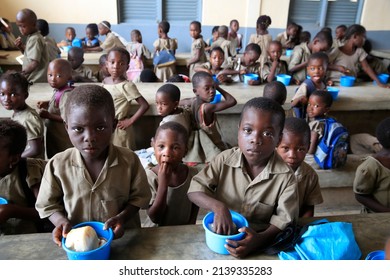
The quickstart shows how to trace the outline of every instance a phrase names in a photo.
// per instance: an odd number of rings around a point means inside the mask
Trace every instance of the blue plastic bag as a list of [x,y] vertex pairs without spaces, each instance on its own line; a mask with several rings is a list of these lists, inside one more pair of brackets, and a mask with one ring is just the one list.
[[176,59],[172,51],[168,50],[163,50],[156,52],[156,53],[153,58],[153,62],[154,66],[159,67],[164,67],[172,65],[176,63]]

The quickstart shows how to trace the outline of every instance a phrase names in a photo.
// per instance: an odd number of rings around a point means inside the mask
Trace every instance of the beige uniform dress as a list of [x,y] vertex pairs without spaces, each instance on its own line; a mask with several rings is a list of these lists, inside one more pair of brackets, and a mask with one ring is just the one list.
[[91,80],[91,82],[98,82],[98,80],[96,76],[93,73],[92,69],[87,66],[83,65],[81,65],[76,69],[72,69],[72,76],[78,76],[83,78],[87,78]]
[[196,67],[206,62],[207,62],[207,57],[205,51],[205,43],[203,39],[204,38],[198,38],[192,42],[191,49],[191,57],[192,59],[195,55],[195,52],[198,51],[200,52],[200,57],[198,61],[190,65],[189,70],[190,79],[192,79],[192,76],[195,74],[194,69]]
[[248,44],[250,43],[254,43],[259,45],[261,50],[261,53],[259,58],[258,61],[259,62],[261,67],[263,66],[267,59],[268,54],[267,53],[268,48],[270,43],[272,40],[272,36],[269,34],[261,35],[255,34],[251,34]]
[[203,192],[222,202],[230,209],[240,213],[249,221],[250,227],[257,231],[264,230],[271,224],[282,230],[285,228],[298,217],[299,203],[297,183],[293,172],[274,151],[264,169],[257,177],[252,180],[245,168],[244,161],[244,156],[240,149],[236,147],[223,152],[216,157],[202,170],[198,174],[194,176],[188,193],[195,192]]
[[[153,43],[153,47],[159,51],[164,50],[169,50],[175,53],[178,46],[177,39],[173,38],[163,39],[159,38]],[[160,81],[165,82],[167,79],[176,74],[176,65],[174,64],[172,65],[163,67],[159,67],[155,66],[154,71],[156,75]]]
[[[36,139],[40,139],[42,143],[42,147],[44,147],[44,124],[42,118],[38,114],[36,110],[27,105],[27,106],[24,110],[15,112],[12,117],[12,119],[18,122],[23,125],[26,129],[27,135],[27,144],[26,149],[28,149],[29,145],[28,141],[34,140]],[[46,150],[42,149],[42,153],[36,157],[44,159],[45,155],[44,151]]]
[[[23,188],[22,180],[18,166],[11,173],[3,177],[0,177],[0,197],[7,199],[10,203],[18,205],[25,207],[28,207],[28,201],[25,195]],[[15,218],[10,218],[7,222],[0,225],[0,234],[13,234],[32,233],[37,231],[34,222]],[[25,179],[29,188],[41,182],[42,177],[46,163],[46,161],[39,159],[34,159],[28,158],[26,161],[27,174]]]
[[[271,57],[267,57],[267,59],[263,66],[261,70],[261,79],[266,82],[269,75],[270,74],[273,62],[270,58]],[[281,74],[288,74],[288,67],[286,62],[281,60],[276,68],[275,73],[275,79],[273,80],[276,80],[276,75]]]
[[[188,167],[188,174],[186,180],[180,185],[176,187],[168,187],[167,198],[166,204],[167,204],[161,224],[154,224],[148,216],[144,224],[145,227],[164,226],[185,225],[189,223],[191,216],[191,212],[193,203],[189,200],[187,196],[187,192],[190,186],[191,180],[198,172],[197,168],[192,167]],[[152,197],[149,205],[152,205],[154,202],[157,194],[158,182],[158,175],[153,172],[150,167],[146,169],[146,173],[150,187]]]
[[[104,222],[123,211],[127,205],[131,205],[141,208],[147,207],[151,197],[150,190],[146,176],[145,171],[138,158],[131,150],[124,148],[110,145],[108,155],[103,167],[95,183],[93,183],[91,178],[80,153],[76,148],[72,148],[53,157],[46,166],[37,200],[36,207],[41,218],[48,217],[57,212],[63,213],[73,225],[87,221],[97,221]],[[138,214],[126,223],[126,227],[140,227],[140,219]]]
[[[294,47],[292,56],[288,65],[288,69],[290,72],[292,68],[302,63],[307,62],[311,53],[310,49],[308,47],[307,43],[301,43],[301,44]],[[293,73],[293,78],[301,82],[305,80],[307,75],[306,71],[306,67],[305,67],[299,71]]]
[[[135,85],[135,84],[129,81],[124,81],[117,84],[103,84],[102,86],[110,92],[113,98],[115,109],[115,118],[120,121],[131,117],[130,108],[131,110],[131,102],[142,96]],[[134,150],[136,149],[134,134],[132,125],[125,130],[117,128],[114,131],[112,140],[113,144],[119,146],[128,148]]]
[[57,44],[53,37],[47,36],[44,37],[47,51],[48,52],[49,62],[57,58],[59,58],[61,51],[57,46]]
[[[373,195],[378,202],[386,207],[390,208],[390,170],[381,164],[378,160],[371,156],[368,156],[364,162],[360,164],[356,171],[353,187],[354,193],[364,195]],[[362,208],[362,212],[373,212],[373,211],[364,206]]]
[[[339,48],[336,48],[332,50],[332,51],[329,55],[329,63],[335,65],[340,65],[350,70],[349,76],[354,76],[356,77],[359,71],[359,66],[358,68],[359,63],[366,59],[367,55],[368,55],[364,50],[363,48],[357,48],[354,54],[350,55],[347,55],[340,50]],[[346,74],[344,74],[338,71],[329,71],[328,74],[328,78],[329,78],[334,81],[339,81],[340,77]]]
[[176,122],[182,125],[187,131],[188,132],[190,132],[192,128],[192,117],[191,112],[189,108],[179,108],[183,110],[180,113],[176,114],[168,115],[164,117],[161,121],[159,125],[161,126],[163,124],[169,122]]
[[119,47],[126,48],[117,36],[116,36],[111,32],[109,32],[106,36],[105,40],[104,41],[100,46],[103,50],[109,51],[111,49],[115,47]]
[[48,51],[43,36],[39,32],[35,32],[35,33],[28,35],[24,52],[23,63],[22,69],[24,70],[33,60],[38,61],[38,67],[32,72],[28,75],[27,80],[34,82],[47,82],[47,69],[49,61]]

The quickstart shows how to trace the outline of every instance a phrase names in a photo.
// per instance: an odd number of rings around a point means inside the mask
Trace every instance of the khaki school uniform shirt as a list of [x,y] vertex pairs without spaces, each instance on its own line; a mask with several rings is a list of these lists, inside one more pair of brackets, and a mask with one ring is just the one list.
[[215,48],[216,47],[221,47],[224,52],[224,56],[226,62],[229,57],[235,57],[237,54],[236,48],[231,44],[231,41],[221,37],[218,38],[218,39],[211,44],[211,49]]
[[[232,69],[237,71],[246,70],[246,73],[257,74],[259,75],[259,80],[260,78],[260,66],[261,66],[259,62],[255,62],[254,64],[248,66],[244,66],[242,63],[242,59],[240,58],[235,58],[233,59],[229,59],[228,62],[224,68]],[[238,74],[234,75],[232,75],[232,79],[234,82],[238,82],[243,81],[243,79],[242,75]]]
[[[340,50],[339,48],[336,48],[332,50],[332,51],[329,55],[329,63],[335,65],[340,65],[345,67],[345,68],[350,70],[350,73],[348,75],[356,77],[359,71],[359,63],[366,59],[368,54],[365,52],[363,48],[357,48],[354,54],[350,55],[347,55]],[[328,74],[328,78],[332,79],[333,80],[338,80],[341,76],[346,75],[338,71],[329,71]]]
[[[110,218],[120,213],[127,205],[131,205],[141,208],[147,207],[151,197],[150,191],[146,176],[145,171],[137,156],[133,152],[128,149],[110,145],[108,155],[103,167],[95,183],[93,183],[79,151],[75,148],[71,148],[53,157],[46,166],[37,200],[36,207],[41,218],[48,217],[57,212],[63,213],[73,225],[87,221],[98,221],[105,222]],[[135,215],[126,225],[130,227],[140,226],[139,215]]]
[[85,78],[87,78],[91,80],[91,82],[98,82],[97,78],[94,75],[92,69],[84,65],[80,65],[77,69],[72,69],[72,76],[79,76]]
[[[271,57],[268,57],[261,70],[261,77],[262,81],[266,81],[271,71],[272,66],[273,62],[270,58]],[[276,79],[276,75],[281,74],[288,74],[287,63],[283,61],[279,61],[278,65],[276,68],[275,73],[275,77],[274,81]]]
[[319,204],[323,202],[323,200],[320,188],[318,175],[317,174],[312,167],[305,162],[302,163],[295,172],[295,175],[298,183],[299,201],[299,205],[300,209],[303,205],[308,205],[310,206]]
[[223,202],[230,209],[240,213],[246,217],[251,227],[257,230],[265,230],[271,224],[282,230],[290,223],[298,217],[299,200],[296,180],[292,170],[288,167],[278,155],[274,152],[263,171],[255,178],[252,180],[246,170],[244,163],[244,156],[239,148],[236,147],[225,151],[217,156],[201,171],[193,178],[188,193],[195,192],[203,192]]
[[[291,69],[297,65],[305,62],[308,61],[310,54],[311,56],[311,52],[308,47],[307,43],[301,43],[301,44],[294,47],[292,56],[288,65],[288,70],[291,71]],[[306,78],[306,67],[304,67],[304,68],[297,72],[293,73],[293,77],[297,80],[301,82],[305,80]]]
[[47,82],[47,69],[49,61],[48,52],[43,36],[38,32],[28,35],[25,48],[23,60],[23,64],[22,68],[23,70],[34,60],[39,62],[38,67],[32,72],[27,77],[29,81],[36,82]]
[[100,46],[103,50],[107,50],[107,51],[111,49],[111,48],[118,47],[126,48],[124,44],[120,41],[120,39],[111,32],[109,32],[106,36],[106,38],[102,44]]

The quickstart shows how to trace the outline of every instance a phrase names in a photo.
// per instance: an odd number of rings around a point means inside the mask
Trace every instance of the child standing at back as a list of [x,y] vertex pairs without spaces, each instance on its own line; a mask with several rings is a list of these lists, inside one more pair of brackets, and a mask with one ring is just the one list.
[[285,114],[283,108],[273,100],[267,98],[259,97],[250,100],[245,104],[241,114],[238,131],[238,147],[229,149],[219,154],[201,171],[193,177],[188,194],[189,199],[201,208],[214,212],[213,228],[217,234],[228,235],[234,233],[234,227],[229,209],[238,212],[248,220],[250,226],[238,229],[239,232],[245,232],[245,238],[239,241],[227,240],[226,248],[231,255],[238,258],[243,257],[256,250],[264,249],[274,242],[275,237],[298,218],[298,199],[297,183],[293,172],[283,161],[277,153],[275,149],[281,139],[285,118]]
[[300,40],[300,36],[299,32],[300,28],[299,27],[296,23],[292,22],[288,24],[286,30],[283,32],[278,34],[275,40],[280,42],[282,46],[282,53],[285,54],[287,49],[294,49],[295,46],[299,44]]
[[38,19],[37,22],[37,28],[43,37],[45,42],[49,58],[49,62],[55,59],[60,57],[61,51],[58,47],[53,37],[49,36],[49,25],[47,21],[43,19]]
[[205,49],[208,53],[211,49],[211,46],[213,42],[217,40],[218,36],[218,30],[219,26],[214,26],[212,29],[211,35],[213,35],[208,39],[207,39],[206,43],[207,45]]
[[28,36],[27,38],[26,45],[23,44],[21,37],[18,37],[15,42],[16,46],[17,46],[24,56],[23,60],[22,71],[23,75],[25,75],[29,81],[34,82],[47,82],[47,78],[46,74],[49,61],[48,53],[45,42],[42,35],[39,32],[36,26],[37,18],[36,14],[32,10],[28,9],[23,9],[18,12],[16,16],[16,23],[19,28],[20,33],[24,36]]
[[299,217],[313,217],[315,205],[323,202],[320,188],[318,175],[311,166],[304,161],[306,155],[309,148],[311,131],[305,120],[293,117],[287,118],[286,119],[283,131],[283,135],[281,140],[277,147],[277,152],[288,166],[289,165],[294,172],[298,184],[299,202]]
[[98,82],[97,78],[93,75],[93,71],[88,67],[84,65],[83,66],[84,58],[84,51],[82,48],[76,47],[72,47],[68,52],[68,56],[67,58],[70,63],[72,67],[72,81],[75,82]]
[[14,111],[12,119],[23,125],[25,127],[27,134],[27,144],[21,156],[25,158],[29,157],[32,158],[39,158],[44,159],[45,154],[44,143],[44,125],[42,120],[35,109],[32,108],[26,104],[26,99],[28,98],[30,85],[26,78],[21,73],[10,71],[8,71],[0,77],[0,99],[2,104],[5,109]]
[[228,34],[228,40],[231,41],[232,44],[234,48],[236,48],[237,53],[241,50],[242,46],[242,34],[238,33],[239,28],[239,24],[238,20],[234,19],[230,21],[230,30]]
[[150,191],[144,169],[135,154],[129,149],[115,146],[111,142],[112,134],[116,127],[115,110],[113,100],[109,92],[98,85],[82,85],[76,88],[66,103],[65,114],[65,123],[67,131],[74,147],[56,155],[47,163],[37,200],[36,207],[41,218],[49,218],[55,227],[52,234],[53,240],[60,247],[62,238],[66,236],[73,226],[79,223],[89,221],[99,221],[105,223],[104,228],[113,228],[115,238],[119,238],[124,235],[125,228],[140,227],[139,208],[147,207],[151,197]]
[[176,122],[167,122],[159,126],[153,139],[152,144],[158,164],[156,166],[147,168],[146,172],[151,190],[152,196],[147,212],[149,216],[144,226],[154,226],[152,225],[165,226],[195,224],[199,208],[188,199],[187,194],[191,180],[197,173],[197,169],[183,164],[182,160],[187,151],[188,132],[182,125]]
[[137,82],[135,81],[139,79],[140,74],[144,68],[145,59],[151,59],[151,54],[147,47],[142,43],[142,35],[140,31],[136,29],[133,29],[130,34],[131,38],[131,42],[126,45],[126,49],[129,53],[131,58],[129,65],[129,69],[127,71],[127,77],[129,81]]
[[190,23],[190,35],[193,39],[193,41],[191,47],[191,58],[187,60],[187,68],[189,68],[189,78],[192,79],[192,77],[195,73],[194,68],[206,62],[207,60],[206,54],[205,51],[205,43],[201,34],[201,23],[198,21],[194,21]]
[[64,122],[63,117],[66,101],[74,88],[74,87],[70,85],[72,68],[69,62],[64,59],[54,59],[49,65],[47,72],[48,82],[54,90],[52,97],[50,101],[39,101],[37,104],[38,109],[40,109],[39,114],[41,118],[45,119],[46,131],[46,154],[49,159],[59,152],[61,152],[73,146],[72,145],[63,123]]
[[[130,60],[130,55],[124,48],[116,47],[110,50],[107,55],[107,59],[106,63],[107,69],[110,75],[103,80],[102,86],[110,92],[114,99],[115,111],[115,116],[118,121],[117,128],[114,132],[113,137],[113,144],[119,146],[135,150],[136,146],[132,126],[136,121],[140,119],[149,107],[148,103],[138,90],[135,84],[126,79],[126,73]],[[130,116],[130,108],[132,100],[134,100],[140,105],[134,115]]]
[[[168,34],[170,30],[170,25],[168,21],[161,21],[158,25],[157,33],[159,38],[153,43],[154,51],[154,56],[158,55],[159,52],[165,50],[175,55],[176,51],[178,47],[178,43],[176,38],[169,38]],[[154,71],[156,75],[159,80],[165,82],[169,78],[175,74],[176,74],[176,65],[172,63],[172,65],[160,67],[157,65],[155,65]]]
[[276,79],[277,74],[287,74],[288,72],[287,68],[288,68],[287,64],[285,61],[281,61],[280,58],[282,54],[282,46],[281,42],[277,41],[271,41],[267,50],[268,57],[261,70],[261,80],[265,82],[270,82]]
[[272,36],[268,33],[268,28],[272,22],[270,17],[266,15],[262,15],[257,19],[256,26],[256,34],[251,34],[248,44],[253,43],[259,45],[261,52],[258,62],[259,62],[261,67],[263,66],[267,58],[267,51],[269,43],[272,41]]

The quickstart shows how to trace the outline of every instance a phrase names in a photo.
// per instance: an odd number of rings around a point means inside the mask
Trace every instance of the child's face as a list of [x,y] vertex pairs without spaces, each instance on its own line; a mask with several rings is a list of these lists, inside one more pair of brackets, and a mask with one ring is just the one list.
[[110,30],[103,25],[99,23],[98,25],[98,29],[99,35],[106,35],[109,31]]
[[54,61],[49,64],[48,68],[47,75],[48,82],[52,88],[59,89],[67,85],[67,84],[71,79],[71,73],[67,73],[67,71],[63,71],[61,64],[56,61]]
[[35,22],[25,17],[21,17],[23,18],[16,18],[16,25],[18,26],[19,30],[22,35],[26,36],[33,33],[37,30]]
[[330,47],[326,42],[322,42],[316,39],[313,41],[312,48],[312,53],[322,52],[326,52],[330,49],[331,45]]
[[67,29],[65,35],[68,41],[73,41],[76,36],[75,32],[71,29]]
[[201,32],[197,24],[190,24],[190,36],[195,39],[198,39],[200,35]]
[[156,136],[152,142],[154,149],[156,158],[159,165],[166,163],[175,166],[182,162],[182,160],[186,153],[187,152],[186,143],[183,136],[174,131],[170,129],[164,129],[159,131],[158,135]]
[[82,64],[84,60],[83,57],[80,57],[73,54],[72,50],[71,49],[68,53],[68,57],[67,59],[70,63],[72,65],[72,69],[77,69]]
[[142,36],[139,34],[135,32],[131,32],[131,41],[134,42],[142,43]]
[[157,92],[156,95],[156,107],[159,115],[163,117],[164,117],[171,114],[177,107],[179,103],[178,101],[174,101],[170,99],[169,95],[163,92]]
[[298,32],[298,28],[296,27],[289,27],[287,30],[287,34],[288,34],[290,38],[295,38],[297,36]]
[[21,87],[17,85],[12,85],[10,82],[2,80],[0,87],[0,100],[2,105],[5,109],[10,110],[18,111],[24,109],[26,105],[25,101],[28,96],[28,92],[26,92],[22,91]]
[[66,128],[70,139],[75,148],[79,151],[85,160],[103,160],[106,158],[108,150],[107,150],[110,143],[112,134],[116,124],[115,119],[107,115],[106,111],[91,107],[79,106],[73,106],[69,111],[66,121]]
[[213,51],[210,55],[210,61],[212,68],[212,69],[217,70],[215,69],[220,69],[224,61],[224,54],[222,52],[218,51]]
[[120,52],[116,51],[111,51],[107,57],[106,66],[109,73],[112,77],[113,79],[118,78],[124,76],[125,73],[128,68],[128,63],[126,63],[126,59],[124,57]]
[[326,73],[326,65],[322,59],[310,59],[309,63],[307,67],[307,73],[310,77],[314,83],[318,83],[322,81]]
[[354,41],[354,45],[359,48],[362,48],[365,42],[366,38],[366,34],[357,34],[359,35],[354,35],[353,37]]
[[202,79],[196,88],[192,89],[196,96],[198,96],[203,102],[207,103],[209,103],[214,99],[216,92],[216,90],[215,83],[212,77],[207,77],[203,79]]
[[258,59],[260,55],[254,51],[247,51],[249,52],[244,52],[243,59],[244,64],[245,62],[245,66],[250,66],[254,64],[255,64]]
[[89,40],[93,40],[95,38],[95,34],[93,32],[91,28],[86,28],[86,36]]
[[278,44],[271,43],[269,46],[268,50],[268,54],[270,57],[272,61],[278,61],[280,58],[282,54],[282,49],[280,45]]
[[344,38],[345,32],[343,28],[337,28],[335,31],[336,39],[340,40]]
[[214,31],[212,34],[213,39],[214,41],[217,40],[218,36],[218,31]]
[[305,140],[302,134],[298,134],[285,130],[283,132],[282,139],[277,148],[277,151],[286,164],[287,163],[295,172],[304,160],[307,153],[309,147],[309,143],[307,139]]
[[320,96],[311,95],[309,98],[307,108],[307,115],[311,118],[321,117],[325,116],[326,113],[329,112],[330,108],[328,107],[327,106]]
[[230,29],[235,32],[237,32],[239,29],[239,23],[237,21],[233,21],[230,26]]
[[277,117],[271,112],[261,110],[254,108],[247,108],[242,114],[242,116],[238,131],[238,145],[249,165],[258,165],[265,166],[280,140],[281,134],[281,129]]

